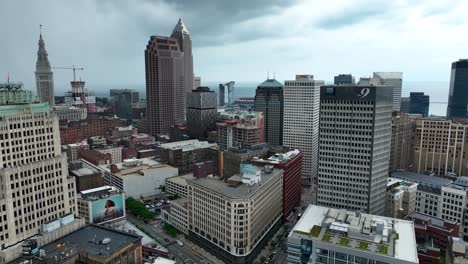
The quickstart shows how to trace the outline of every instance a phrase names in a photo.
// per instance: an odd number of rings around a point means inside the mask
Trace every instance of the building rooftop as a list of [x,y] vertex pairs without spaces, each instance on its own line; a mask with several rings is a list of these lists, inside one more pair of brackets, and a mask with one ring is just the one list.
[[181,141],[176,142],[161,144],[160,148],[162,149],[179,150],[179,149],[183,151],[183,152],[188,151],[192,151],[197,149],[210,148],[217,147],[217,143],[210,143],[207,141],[200,141],[196,139],[191,140]]
[[[162,164],[158,162],[152,158],[146,158],[138,159],[135,158],[131,159],[126,159],[121,163],[114,164],[118,170],[118,172],[111,173],[114,175],[120,177],[138,175],[143,176],[145,170],[149,170],[167,168],[174,168],[171,166],[166,164]],[[111,172],[111,165],[107,164],[98,166],[103,170],[107,172]]]
[[282,88],[283,86],[284,85],[274,79],[268,79],[259,85],[257,86],[260,88]]
[[285,153],[277,153],[267,159],[264,159],[256,157],[253,158],[252,161],[255,162],[270,164],[279,164],[287,161],[297,156],[300,152],[300,150],[296,149],[292,150],[291,150]]
[[424,174],[415,173],[415,172],[402,171],[398,171],[393,173],[392,173],[391,177],[411,182],[418,183],[418,190],[425,190],[430,191],[429,188],[436,189],[440,190],[442,186],[445,186],[453,182],[451,179],[437,176],[432,176]]
[[383,79],[402,79],[403,75],[403,73],[401,72],[374,72],[374,77],[379,77]]
[[[444,223],[457,224],[457,221],[448,220],[445,220],[441,218],[418,212],[413,212],[407,216],[407,219],[415,219],[423,221],[428,222],[428,225],[436,226],[437,227],[445,230],[449,229],[444,225]],[[419,224],[415,224],[416,227]]]
[[84,167],[86,168],[82,168],[75,170],[74,170],[71,172],[75,175],[73,176],[78,176],[78,177],[90,175],[97,173],[99,171],[95,170],[91,169],[92,168]]
[[256,184],[251,184],[243,183],[243,181],[247,175],[237,174],[228,179],[226,182],[216,177],[196,178],[187,181],[191,185],[196,185],[200,187],[205,188],[218,193],[221,195],[226,196],[233,199],[239,198],[252,197],[255,193],[269,184],[277,177],[282,177],[283,173],[283,170],[274,168],[270,173],[266,173],[264,169],[260,171],[261,167],[256,167],[259,171],[259,180]]
[[411,262],[418,262],[417,248],[414,230],[414,224],[410,221],[390,218],[356,212],[347,211],[343,209],[334,209],[313,205],[309,205],[305,212],[291,232],[290,236],[306,237],[312,240],[322,243],[327,243],[353,250],[368,252]]
[[182,176],[177,176],[166,179],[166,181],[169,181],[179,185],[186,186],[187,184],[187,180],[191,180],[196,178],[193,175],[193,173],[188,173],[190,174],[180,175]]

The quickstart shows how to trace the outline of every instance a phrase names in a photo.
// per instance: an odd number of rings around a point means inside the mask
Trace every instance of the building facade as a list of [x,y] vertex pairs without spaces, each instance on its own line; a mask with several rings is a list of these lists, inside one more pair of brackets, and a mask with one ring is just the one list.
[[114,112],[118,117],[128,120],[133,120],[133,105],[139,101],[139,92],[129,89],[110,89],[110,96],[112,101]]
[[176,38],[172,38],[156,36],[151,36],[145,51],[147,111],[146,115],[147,123],[147,130],[149,134],[155,137],[160,134],[169,134],[170,127],[174,125],[183,123],[185,119],[186,95],[184,68],[184,57]]
[[257,87],[255,97],[254,110],[257,112],[263,112],[265,122],[264,131],[264,135],[265,142],[273,146],[280,146],[283,142],[283,122],[284,104],[283,85],[279,82],[273,79],[268,79]]
[[283,171],[278,169],[258,171],[255,165],[253,171],[246,172],[225,182],[215,178],[202,178],[189,181],[189,196],[188,200],[189,214],[189,238],[216,256],[225,263],[252,263],[260,251],[264,247],[279,225],[282,214],[282,191]]
[[194,164],[200,162],[212,160],[217,160],[217,143],[210,143],[206,141],[192,140],[183,141],[163,144],[160,147],[160,152],[161,162],[178,168],[180,173],[191,172]]
[[227,150],[232,148],[243,149],[250,148],[253,146],[264,142],[264,115],[260,112],[245,111],[239,110],[241,111],[223,111],[218,114],[216,125],[217,142],[220,150]]
[[468,59],[461,59],[452,63],[451,72],[450,88],[449,93],[447,111],[447,118],[458,117],[468,117],[468,93],[466,89],[468,82]]
[[405,113],[410,113],[410,98],[408,97],[402,97],[401,99],[400,112]]
[[429,172],[438,175],[468,175],[468,125],[455,122],[455,121],[438,118],[430,118],[428,119],[420,119],[416,120],[414,163],[412,170],[419,173]]
[[55,104],[54,89],[53,74],[50,63],[48,59],[48,54],[45,48],[45,43],[43,39],[42,33],[41,32],[38,44],[39,48],[37,54],[36,69],[35,74],[37,94],[39,98],[40,102],[49,104],[49,106],[54,106]]
[[392,99],[392,90],[382,86],[321,86],[321,93],[319,147],[319,160],[317,200],[319,205],[356,211],[367,212],[383,215],[385,208],[385,194],[390,154],[391,140],[391,125]]
[[414,144],[416,123],[416,119],[405,113],[399,112],[392,112],[392,128],[391,147],[390,151],[389,172],[392,172],[400,169],[407,170],[413,165],[414,151]]
[[62,155],[57,117],[52,115],[48,103],[33,103],[31,91],[22,90],[22,84],[8,84],[0,84],[0,153],[0,217],[0,246],[2,250],[6,247],[13,245],[39,233],[41,226],[64,215],[76,212],[76,202],[75,179],[69,176],[66,155]]
[[325,84],[323,81],[314,80],[313,75],[296,75],[296,79],[285,81],[284,92],[284,116],[283,139],[283,145],[287,147],[298,148],[304,152],[303,159],[302,182],[305,185],[316,184],[318,164],[319,117],[320,107],[320,86]]
[[324,264],[332,263],[353,264],[357,263],[374,264],[386,263],[391,264],[418,264],[417,245],[414,231],[416,226],[410,221],[354,212],[310,205],[289,234],[287,243],[288,249],[287,264],[311,263]]
[[212,131],[216,129],[217,107],[217,96],[215,92],[210,90],[208,87],[199,87],[192,91],[188,94],[187,103],[187,119],[186,124],[189,135],[193,138],[200,139],[206,139],[208,131]]
[[417,184],[412,182],[404,181],[393,178],[388,178],[387,187],[385,216],[395,218],[403,219],[410,214],[416,211]]
[[403,73],[401,72],[374,72],[373,75],[373,79],[376,79],[380,85],[382,85],[392,87],[393,91],[393,106],[392,110],[395,111],[400,111],[401,103],[401,93],[402,89]]
[[428,117],[429,113],[429,104],[430,100],[429,95],[425,95],[424,92],[411,92],[410,95],[410,113],[413,114],[419,114],[423,116],[421,117]]
[[334,76],[334,84],[337,85],[355,85],[355,78],[350,74],[340,74],[336,76]]

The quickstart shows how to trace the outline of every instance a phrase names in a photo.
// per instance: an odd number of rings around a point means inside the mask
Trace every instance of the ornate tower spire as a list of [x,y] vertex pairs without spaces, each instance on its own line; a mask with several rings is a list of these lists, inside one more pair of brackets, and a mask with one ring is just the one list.
[[35,74],[36,78],[36,84],[37,94],[41,102],[47,102],[51,106],[55,105],[54,91],[53,76],[53,72],[52,72],[50,63],[48,59],[48,54],[45,48],[45,43],[42,34],[42,25],[40,25],[40,35],[38,43],[39,47],[37,53],[36,70]]

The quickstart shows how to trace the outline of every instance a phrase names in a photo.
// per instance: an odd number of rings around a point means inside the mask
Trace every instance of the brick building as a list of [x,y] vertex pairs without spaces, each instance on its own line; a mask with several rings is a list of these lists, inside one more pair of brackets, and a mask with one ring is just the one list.
[[82,141],[92,136],[106,136],[109,131],[116,127],[121,127],[126,125],[126,120],[99,116],[89,115],[86,120],[74,122],[70,122],[66,127],[60,127],[60,132],[61,144],[70,144]]

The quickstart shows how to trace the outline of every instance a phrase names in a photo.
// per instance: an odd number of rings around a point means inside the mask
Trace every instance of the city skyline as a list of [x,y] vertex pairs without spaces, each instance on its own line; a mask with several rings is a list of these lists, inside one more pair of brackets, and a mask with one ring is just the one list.
[[[403,1],[398,3],[374,2],[367,4],[363,1],[320,3],[304,1],[272,1],[267,6],[265,1],[227,3],[214,5],[208,1],[189,3],[154,1],[143,1],[138,6],[126,1],[108,2],[87,1],[83,4],[43,2],[39,3],[3,2],[0,14],[5,21],[15,21],[11,15],[19,12],[28,17],[27,21],[0,30],[10,40],[0,44],[1,50],[5,51],[3,59],[12,63],[0,66],[0,72],[5,80],[9,72],[11,80],[22,80],[27,88],[34,87],[34,59],[40,23],[44,25],[43,34],[46,41],[52,66],[70,66],[74,64],[86,69],[79,74],[92,88],[99,90],[106,86],[117,88],[130,88],[144,84],[144,55],[141,51],[150,35],[161,35],[171,30],[178,17],[182,17],[193,36],[193,56],[195,75],[201,76],[203,81],[231,80],[261,82],[268,72],[275,72],[277,80],[285,80],[297,73],[310,73],[323,80],[332,80],[333,76],[342,73],[351,73],[357,77],[368,76],[374,71],[403,71],[406,79],[412,81],[450,81],[450,63],[464,57],[461,46],[456,43],[466,43],[468,36],[456,33],[468,30],[468,19],[462,16],[467,4],[457,0],[443,6],[435,1],[414,3]],[[71,79],[71,73],[62,72],[54,74],[56,82],[56,95],[61,95]],[[73,21],[68,17],[87,17],[87,19]],[[63,49],[63,42],[67,42],[67,49]],[[203,17],[206,12],[213,15]],[[338,10],[347,10],[346,14]]]

